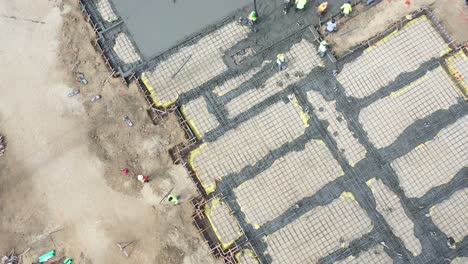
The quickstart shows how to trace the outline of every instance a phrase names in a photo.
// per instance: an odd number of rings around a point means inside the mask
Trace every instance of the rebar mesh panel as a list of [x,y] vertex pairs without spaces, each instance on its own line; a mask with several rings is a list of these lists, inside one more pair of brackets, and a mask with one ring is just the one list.
[[461,85],[463,87],[463,91],[467,96],[468,92],[468,56],[463,52],[465,51],[461,50],[460,51],[451,57],[447,59],[447,64],[450,72]]
[[123,63],[128,64],[135,63],[141,61],[141,58],[137,51],[135,47],[129,38],[127,34],[123,33],[119,33],[115,40],[115,44],[113,48],[114,51]]
[[261,70],[261,67],[255,67],[250,69],[246,72],[235,77],[229,79],[224,82],[220,85],[215,86],[214,90],[213,88],[213,93],[214,93],[218,96],[222,96],[231,91],[236,89],[237,88],[243,83],[249,80],[250,79],[257,73]]
[[248,249],[243,249],[236,257],[236,258],[239,263],[240,264],[259,264],[259,262],[252,250]]
[[249,29],[236,22],[232,22],[224,26],[203,37],[193,44],[182,48],[177,52],[171,55],[165,60],[161,61],[156,67],[145,72],[150,85],[154,88],[161,104],[165,104],[173,102],[178,98],[178,95],[189,91],[203,84],[227,70],[227,66],[224,63],[223,58],[225,51],[232,47],[238,42],[248,37]]
[[112,8],[111,4],[109,0],[96,0],[96,5],[97,9],[101,16],[103,20],[110,23],[115,21],[118,20],[118,17]]
[[449,263],[451,264],[468,264],[468,257],[460,257],[456,258]]
[[207,207],[205,210],[206,214],[212,225],[215,232],[223,247],[226,248],[242,235],[241,229],[237,222],[236,218],[232,214],[228,206],[218,197],[213,199],[206,205]]
[[420,197],[433,188],[447,183],[463,168],[467,166],[468,162],[468,116],[464,116],[453,124],[445,128],[433,139],[417,147],[407,154],[395,160],[391,164],[399,178],[400,184],[407,196],[412,197]]
[[450,236],[454,238],[456,242],[459,242],[465,238],[468,234],[468,188],[464,188],[456,192],[450,197],[442,202],[436,205],[431,208],[430,213],[432,219],[435,225],[443,232],[448,236]]
[[343,196],[328,205],[315,208],[300,218],[280,229],[266,238],[267,252],[271,257],[272,263],[285,264],[290,264],[317,263],[319,259],[347,245],[352,241],[371,231],[373,226],[365,211],[353,199],[346,196]]
[[312,104],[314,111],[318,118],[325,121],[329,124],[326,128],[328,132],[336,142],[337,146],[340,151],[348,161],[352,167],[366,156],[366,150],[359,142],[357,138],[352,131],[349,130],[347,122],[343,115],[336,110],[336,101],[326,101],[324,97],[319,92],[313,91],[309,91],[307,94],[308,101]]
[[271,96],[283,90],[289,86],[301,80],[312,71],[312,69],[322,64],[320,57],[316,53],[314,46],[306,40],[304,38],[302,41],[293,45],[286,55],[288,62],[288,68],[285,70],[276,72],[273,76],[268,79],[259,87],[257,87],[242,94],[231,101],[226,106],[229,117],[232,118],[240,114]]
[[366,131],[370,141],[378,148],[386,147],[395,141],[405,129],[419,119],[424,118],[436,111],[442,109],[447,109],[452,105],[456,104],[457,100],[460,95],[444,70],[440,66],[406,87],[383,98],[378,100],[362,110],[359,116],[359,120],[363,127]]
[[219,126],[219,123],[214,115],[209,111],[207,103],[204,97],[200,97],[189,102],[182,107],[182,111],[196,135],[201,138],[205,135],[205,133],[214,129]]
[[258,115],[247,121],[235,129],[228,131],[216,141],[207,143],[201,147],[197,154],[193,156],[193,165],[201,182],[205,187],[214,185],[214,178],[221,178],[231,173],[237,173],[246,166],[252,165],[273,150],[303,134],[305,130],[304,125],[298,112],[295,105],[291,103],[278,102],[267,109]]
[[338,261],[334,263],[336,264],[392,264],[394,263],[391,257],[388,256],[385,252],[383,248],[383,246],[378,246],[361,253],[357,256],[352,256],[344,260]]
[[329,182],[343,175],[343,171],[326,146],[322,141],[314,140],[307,143],[304,150],[292,152],[274,162],[272,166],[252,179],[244,183],[234,191],[240,206],[245,215],[248,222],[258,227],[269,221],[273,220],[302,199],[311,196]]
[[366,49],[362,55],[352,62],[345,64],[341,72],[337,77],[338,80],[345,89],[346,95],[361,98],[368,96],[372,94],[381,88],[390,84],[401,73],[414,71],[423,63],[435,57],[440,57],[443,51],[447,49],[447,45],[444,40],[433,27],[426,16],[422,16],[409,23],[400,30],[392,33],[372,46]]
[[376,202],[376,208],[390,226],[394,234],[401,239],[405,248],[407,248],[415,257],[421,253],[422,249],[421,243],[414,233],[414,224],[411,219],[407,216],[403,207],[397,195],[394,193],[380,180],[371,179],[368,183],[368,185],[371,189]]

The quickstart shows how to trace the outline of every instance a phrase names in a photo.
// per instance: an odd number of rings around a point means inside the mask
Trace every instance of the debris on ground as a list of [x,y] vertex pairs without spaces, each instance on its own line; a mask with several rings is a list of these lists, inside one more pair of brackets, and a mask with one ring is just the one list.
[[3,156],[5,152],[6,146],[6,144],[4,136],[0,135],[0,156]]
[[128,116],[124,116],[123,119],[127,124],[129,127],[133,127],[134,124],[133,123],[129,118]]
[[77,76],[77,81],[83,85],[87,85],[88,84],[88,80],[86,79],[84,74],[82,73],[78,73]]
[[72,97],[80,93],[80,89],[79,88],[72,91],[73,92],[68,93],[68,97]]

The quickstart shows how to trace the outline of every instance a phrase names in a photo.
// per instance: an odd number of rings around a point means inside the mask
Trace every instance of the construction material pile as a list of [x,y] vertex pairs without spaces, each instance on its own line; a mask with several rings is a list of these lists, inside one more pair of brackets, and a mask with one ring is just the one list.
[[5,152],[6,146],[5,138],[1,135],[0,136],[0,156],[3,156]]
[[[20,256],[17,255],[13,249],[7,256],[3,256],[0,260],[0,264],[19,264],[20,262]],[[1,139],[1,135],[0,137]]]

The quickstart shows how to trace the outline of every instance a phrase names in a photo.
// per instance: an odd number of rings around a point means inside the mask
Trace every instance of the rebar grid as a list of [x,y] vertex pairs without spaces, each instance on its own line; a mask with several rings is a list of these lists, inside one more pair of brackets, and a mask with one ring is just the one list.
[[304,39],[294,45],[286,53],[288,69],[276,73],[259,86],[247,91],[226,104],[226,109],[228,112],[228,117],[232,118],[240,114],[271,96],[285,89],[289,86],[301,80],[312,71],[313,68],[322,65],[320,57],[316,54],[315,47],[308,41]]
[[231,22],[203,37],[192,45],[181,48],[178,52],[173,54],[155,66],[149,65],[150,68],[144,72],[148,79],[150,84],[156,91],[158,98],[162,104],[170,104],[176,100],[179,94],[189,91],[205,83],[228,69],[223,60],[224,52],[233,46],[239,41],[246,38],[249,29],[235,22]]
[[206,203],[205,208],[205,213],[208,218],[217,237],[223,249],[229,248],[234,242],[238,238],[243,234],[243,232],[235,217],[232,215],[232,211],[228,205],[223,201],[221,196],[217,196],[212,198]]
[[414,223],[406,214],[404,209],[397,195],[390,190],[381,180],[369,180],[368,185],[372,190],[376,203],[376,209],[384,218],[391,228],[394,234],[401,239],[405,247],[415,256],[419,255],[422,251],[422,247],[420,242],[414,233]]
[[214,87],[213,92],[216,96],[222,96],[233,90],[237,88],[243,83],[249,80],[263,68],[259,67],[255,67],[250,69],[246,72],[234,77],[227,80],[221,84]]
[[141,58],[139,54],[137,52],[134,45],[131,42],[128,36],[124,33],[119,33],[115,39],[115,44],[113,48],[114,51],[123,63],[128,64],[139,62],[141,62]]
[[318,118],[329,123],[326,128],[328,132],[336,142],[337,146],[340,151],[348,161],[351,166],[353,166],[361,160],[365,158],[366,154],[366,150],[363,145],[359,142],[357,137],[348,127],[348,122],[341,113],[336,110],[336,101],[326,101],[324,97],[319,92],[313,91],[309,91],[307,94],[307,98],[314,108],[312,109]]
[[434,58],[440,57],[447,49],[447,45],[443,39],[434,28],[429,20],[424,15],[410,22],[399,31],[395,31],[370,47],[366,49],[362,55],[352,62],[345,65],[337,78],[344,88],[346,95],[359,98],[363,98],[372,94],[387,85],[403,72],[410,72],[418,68],[420,64]]
[[182,114],[184,115],[196,137],[200,140],[204,137],[205,133],[214,129],[220,125],[216,118],[209,110],[208,105],[204,97],[200,97],[193,100],[182,106],[181,109]]
[[221,138],[214,142],[204,143],[197,154],[193,156],[193,165],[197,175],[205,188],[212,188],[215,183],[215,178],[220,179],[228,174],[238,172],[247,165],[253,164],[258,160],[265,156],[270,151],[296,138],[304,133],[305,129],[302,119],[295,106],[291,103],[277,102],[266,110],[238,127],[225,133]]
[[468,129],[468,116],[465,116],[453,124],[445,128],[433,139],[424,143],[407,154],[397,159],[391,163],[392,168],[394,169],[399,178],[400,184],[405,193],[408,197],[421,197],[428,191],[433,188],[447,183],[462,169],[467,165],[468,159]]
[[468,96],[468,57],[466,53],[468,48],[464,48],[459,51],[445,60],[449,71],[453,76],[457,83],[460,85],[462,92],[467,100]]
[[464,188],[456,192],[452,195],[446,200],[438,204],[431,208],[430,212],[431,218],[435,225],[443,232],[449,237],[453,237],[457,243],[465,238],[468,234],[468,188]]
[[378,100],[369,106],[363,109],[359,115],[359,121],[368,135],[370,141],[378,148],[382,148],[387,146],[394,142],[405,129],[419,119],[426,117],[437,110],[446,109],[457,103],[461,95],[454,86],[449,77],[441,67],[439,67],[428,72],[424,77],[397,91],[384,98]]
[[247,221],[255,227],[259,227],[266,222],[276,218],[288,209],[304,198],[311,196],[319,190],[326,184],[344,174],[339,165],[323,142],[319,140],[314,140],[307,143],[304,150],[291,152],[273,163],[273,165],[252,179],[244,183],[234,190],[239,205],[246,216]]
[[267,246],[267,253],[271,258],[273,263],[290,264],[317,263],[318,260],[332,252],[346,246],[352,241],[370,232],[373,226],[371,220],[367,217],[366,213],[351,196],[344,195],[329,205],[317,207],[285,227],[268,236],[265,240]]
[[334,263],[337,264],[392,264],[394,263],[392,258],[388,256],[384,250],[383,246],[377,246],[373,248],[361,253],[357,256],[351,256],[344,260],[339,261]]
[[112,8],[111,4],[109,0],[97,0],[96,3],[96,7],[101,16],[104,21],[111,23],[119,19],[118,17]]

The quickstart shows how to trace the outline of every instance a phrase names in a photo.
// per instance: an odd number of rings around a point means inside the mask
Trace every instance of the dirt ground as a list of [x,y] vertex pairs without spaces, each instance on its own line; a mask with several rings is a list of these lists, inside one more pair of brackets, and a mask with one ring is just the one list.
[[352,14],[349,18],[344,18],[337,21],[338,30],[335,34],[330,34],[327,38],[336,54],[340,56],[358,43],[361,43],[383,31],[390,25],[410,13],[424,6],[430,6],[439,20],[452,37],[459,43],[463,43],[468,41],[468,8],[465,4],[465,0],[419,0],[415,1],[393,0],[387,0],[379,2],[375,7],[368,9],[364,9],[362,5],[355,8]]
[[[213,263],[208,256],[207,249],[191,223],[191,209],[188,199],[195,194],[194,186],[187,176],[184,168],[172,165],[166,149],[184,139],[174,116],[159,126],[152,125],[146,113],[146,103],[135,85],[128,87],[116,79],[110,78],[105,64],[92,45],[95,36],[79,10],[76,1],[0,1],[0,32],[5,37],[0,44],[1,63],[0,68],[0,133],[5,135],[8,143],[6,155],[0,158],[0,255],[5,254],[12,248],[22,251],[31,247],[25,258],[25,263],[33,263],[39,255],[55,248],[59,257],[73,257],[76,263]],[[172,188],[181,198],[181,204],[175,207],[160,200]],[[137,240],[129,249],[131,256],[126,260],[115,243]],[[83,72],[89,81],[89,85],[81,86],[75,79],[75,72]],[[152,181],[144,186],[134,177],[140,173],[149,175]],[[130,129],[121,119],[127,114],[136,125]],[[68,92],[80,86],[81,94],[71,98],[67,97]],[[104,98],[93,104],[88,100],[99,93]],[[119,170],[125,167],[130,169],[130,175],[122,175]]]

